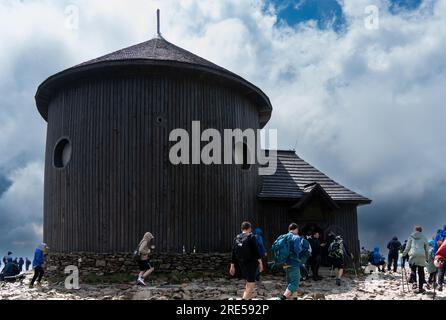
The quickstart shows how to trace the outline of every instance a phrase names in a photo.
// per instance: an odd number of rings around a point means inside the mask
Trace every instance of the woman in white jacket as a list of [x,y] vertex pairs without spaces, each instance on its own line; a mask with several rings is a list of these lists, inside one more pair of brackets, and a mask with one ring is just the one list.
[[150,242],[154,239],[153,235],[148,231],[144,236],[139,245],[138,250],[140,257],[139,264],[140,272],[138,277],[137,284],[145,286],[145,281],[150,274],[154,271],[154,267],[149,258],[150,253],[151,251],[150,246]]

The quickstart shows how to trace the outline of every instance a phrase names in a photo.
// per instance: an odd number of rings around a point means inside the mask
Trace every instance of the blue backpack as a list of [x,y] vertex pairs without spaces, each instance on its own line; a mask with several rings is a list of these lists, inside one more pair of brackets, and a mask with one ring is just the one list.
[[292,238],[292,234],[287,233],[283,235],[279,236],[273,244],[271,249],[273,253],[274,259],[274,266],[277,266],[284,265],[287,261],[290,255],[290,245]]

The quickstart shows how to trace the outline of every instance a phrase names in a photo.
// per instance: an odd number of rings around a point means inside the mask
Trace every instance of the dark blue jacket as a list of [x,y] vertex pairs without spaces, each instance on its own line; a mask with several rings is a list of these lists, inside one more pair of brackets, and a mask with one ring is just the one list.
[[258,228],[256,228],[253,233],[255,236],[259,250],[259,254],[262,256],[264,256],[266,252],[266,249],[264,245],[264,242],[262,234],[263,233],[262,229]]

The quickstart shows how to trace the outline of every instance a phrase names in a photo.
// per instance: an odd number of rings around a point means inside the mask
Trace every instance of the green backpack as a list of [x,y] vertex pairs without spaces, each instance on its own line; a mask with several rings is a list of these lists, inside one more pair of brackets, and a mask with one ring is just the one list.
[[328,251],[328,255],[331,259],[332,258],[338,259],[343,258],[344,253],[343,250],[343,245],[342,240],[334,240],[330,245]]

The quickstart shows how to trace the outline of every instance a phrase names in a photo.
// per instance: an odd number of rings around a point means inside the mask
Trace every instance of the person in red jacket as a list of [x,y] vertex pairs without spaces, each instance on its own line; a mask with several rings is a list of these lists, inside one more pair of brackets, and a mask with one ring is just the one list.
[[444,290],[443,289],[444,278],[446,269],[446,262],[445,264],[446,258],[446,241],[444,241],[436,253],[435,257],[434,262],[435,267],[439,269],[438,277],[439,275],[438,282],[439,287],[438,290],[440,291]]

